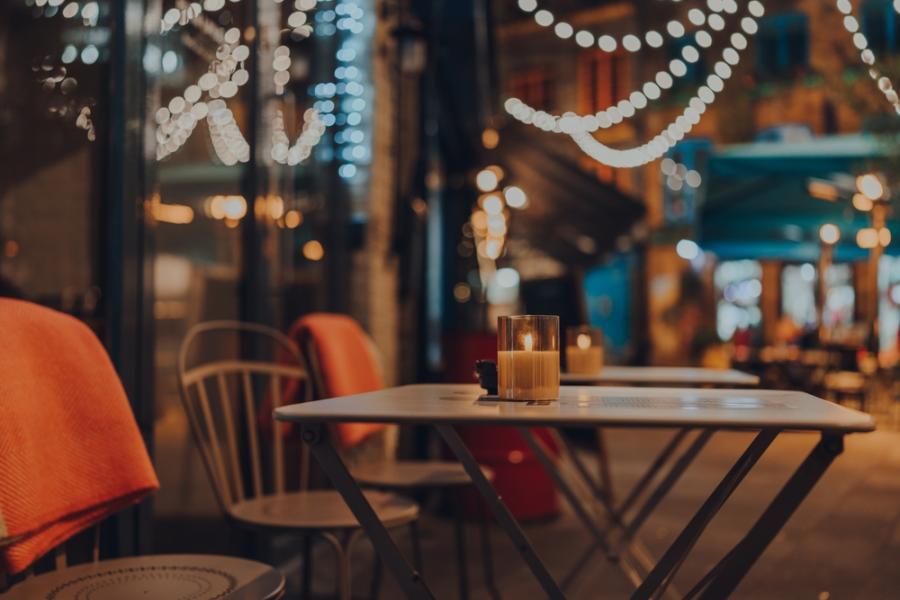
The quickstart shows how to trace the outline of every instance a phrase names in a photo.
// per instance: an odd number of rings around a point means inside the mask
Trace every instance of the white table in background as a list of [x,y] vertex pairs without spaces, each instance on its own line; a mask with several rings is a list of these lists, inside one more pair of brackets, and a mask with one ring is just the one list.
[[723,370],[689,367],[644,367],[622,366],[606,366],[597,374],[585,374],[563,373],[560,380],[563,385],[581,384],[586,385],[621,385],[711,387],[725,387],[729,388],[754,387],[759,384],[759,376],[732,369]]
[[[517,425],[527,439],[534,440],[529,427],[663,427],[696,430],[699,434],[690,447],[700,449],[716,430],[754,431],[758,434],[633,594],[633,598],[650,598],[662,593],[706,527],[776,437],[790,431],[816,431],[822,437],[744,537],[687,595],[711,600],[729,596],[843,448],[843,435],[874,430],[873,417],[800,392],[664,388],[562,387],[559,402],[491,402],[480,400],[481,389],[473,385],[415,385],[282,407],[274,411],[278,420],[299,423],[304,441],[366,531],[377,552],[409,598],[433,598],[426,583],[407,562],[365,498],[331,442],[327,424],[338,422],[369,422],[402,423],[434,426],[466,469],[484,499],[549,598],[566,597],[457,434],[454,425]],[[613,562],[618,558],[594,516],[582,510],[565,481],[562,490],[588,529]]]

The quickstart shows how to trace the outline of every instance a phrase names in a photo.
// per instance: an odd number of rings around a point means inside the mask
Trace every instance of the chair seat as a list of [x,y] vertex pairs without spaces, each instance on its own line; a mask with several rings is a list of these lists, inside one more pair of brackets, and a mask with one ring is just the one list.
[[[311,490],[249,499],[235,504],[229,510],[230,516],[245,524],[257,527],[291,529],[345,529],[358,528],[360,525],[337,491],[329,490]],[[408,523],[418,518],[419,508],[415,502],[389,493],[368,490],[364,492],[378,517],[386,526],[391,527]]]
[[283,576],[273,568],[258,562],[223,556],[199,555],[159,555],[153,556],[117,559],[71,567],[27,579],[0,596],[4,600],[80,600],[86,598],[93,600],[119,600],[138,597],[142,600],[211,600],[225,598],[240,600],[273,600],[283,595],[285,582]]
[[[404,489],[434,487],[446,487],[470,485],[472,481],[460,463],[449,461],[386,461],[377,463],[356,466],[350,469],[355,479],[364,484],[386,489]],[[481,466],[482,471],[488,480],[492,480],[494,476],[493,472],[489,467]]]

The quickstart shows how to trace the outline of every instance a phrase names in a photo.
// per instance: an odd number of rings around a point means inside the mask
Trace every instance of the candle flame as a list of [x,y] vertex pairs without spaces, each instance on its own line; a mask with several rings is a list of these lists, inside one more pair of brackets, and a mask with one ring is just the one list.
[[532,333],[528,333],[523,336],[523,346],[525,351],[532,351],[534,343]]
[[585,350],[591,347],[591,339],[589,335],[583,333],[577,335],[576,341],[577,347],[580,349]]

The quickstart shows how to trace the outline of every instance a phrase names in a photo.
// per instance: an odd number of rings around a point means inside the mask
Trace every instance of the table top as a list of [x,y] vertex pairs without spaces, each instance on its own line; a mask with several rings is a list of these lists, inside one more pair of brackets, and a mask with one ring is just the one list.
[[732,369],[723,370],[687,367],[646,367],[606,366],[597,374],[583,374],[565,373],[561,374],[561,384],[634,384],[657,385],[702,386],[712,385],[723,387],[746,386],[755,386],[759,384],[758,376]]
[[442,424],[650,427],[696,427],[734,429],[782,429],[845,432],[864,432],[874,430],[874,421],[870,415],[849,409],[802,392],[759,390],[600,387],[562,386],[560,400],[549,402],[511,402],[481,399],[482,390],[476,385],[460,384],[426,384],[398,387],[362,394],[286,406],[275,410],[277,420],[298,422],[376,422]]

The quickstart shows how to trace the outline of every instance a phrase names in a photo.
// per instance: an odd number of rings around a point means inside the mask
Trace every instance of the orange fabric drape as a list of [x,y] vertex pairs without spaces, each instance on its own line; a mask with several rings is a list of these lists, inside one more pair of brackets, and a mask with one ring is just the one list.
[[127,398],[113,366],[98,339],[84,324],[69,316],[28,302],[0,298],[0,489],[0,572],[18,573],[59,544],[135,502],[159,486]]
[[[322,388],[316,392],[323,398],[353,395],[383,389],[384,383],[369,338],[357,322],[348,316],[328,313],[313,313],[300,318],[291,328],[289,335],[302,351],[314,351]],[[386,428],[385,424],[341,423],[334,427],[340,444],[345,447],[355,446],[370,436]]]

